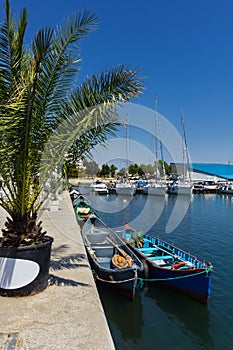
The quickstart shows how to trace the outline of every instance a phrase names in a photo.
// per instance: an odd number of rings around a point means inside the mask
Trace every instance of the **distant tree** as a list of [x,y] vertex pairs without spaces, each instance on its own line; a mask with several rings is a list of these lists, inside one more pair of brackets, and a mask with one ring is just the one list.
[[126,175],[126,169],[125,168],[121,168],[118,172],[119,177],[120,176],[122,176]]
[[172,171],[171,167],[165,160],[164,164],[165,170],[166,175],[170,175]]
[[138,174],[138,172],[139,166],[135,163],[136,164],[131,164],[128,169],[129,174],[133,175],[133,176],[137,174]]
[[104,177],[109,176],[110,172],[110,169],[108,165],[107,164],[103,164],[101,169],[98,173],[99,176]]
[[150,176],[154,175],[155,171],[155,167],[151,164],[146,164],[148,165],[142,164],[141,163],[140,167],[145,175],[152,175]]
[[86,167],[86,174],[89,175],[96,175],[99,169],[99,168],[98,164],[94,161],[89,161],[91,162],[84,162],[84,166]]
[[[162,162],[162,160],[159,160],[158,162],[159,166],[158,167],[159,173],[161,176],[166,175],[169,175],[171,172],[171,167],[166,161]],[[164,166],[164,171],[163,169]],[[164,173],[165,170],[165,174]]]
[[113,163],[110,167],[110,176],[113,177],[115,176],[117,168]]
[[67,159],[64,163],[63,167],[64,177],[73,178],[79,177],[78,176],[78,170],[76,164],[76,162],[71,160]]
[[144,177],[145,175],[145,174],[141,167],[138,167],[138,174],[140,177]]

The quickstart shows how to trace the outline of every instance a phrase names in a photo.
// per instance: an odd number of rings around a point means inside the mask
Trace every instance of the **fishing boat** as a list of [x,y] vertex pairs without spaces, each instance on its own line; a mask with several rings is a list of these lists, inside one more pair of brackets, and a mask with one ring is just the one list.
[[106,225],[95,215],[91,215],[84,224],[81,233],[91,267],[96,280],[103,283],[116,288],[127,294],[130,300],[134,299],[135,294],[139,279],[143,272],[143,265],[139,258],[134,253],[118,235]]
[[73,204],[75,214],[78,221],[86,221],[93,212],[90,201],[83,196],[81,195],[76,199],[75,200]]
[[81,194],[78,190],[72,188],[69,192],[70,197],[72,201],[73,207],[77,204],[75,202],[77,201]]
[[206,304],[210,297],[210,291],[213,268],[212,264],[210,262],[206,263],[204,260],[200,260],[196,257],[185,251],[173,245],[153,236],[140,233],[131,228],[131,235],[129,238],[129,226],[126,233],[128,245],[143,262],[147,277],[146,281],[160,284],[176,290],[191,297],[201,303]]

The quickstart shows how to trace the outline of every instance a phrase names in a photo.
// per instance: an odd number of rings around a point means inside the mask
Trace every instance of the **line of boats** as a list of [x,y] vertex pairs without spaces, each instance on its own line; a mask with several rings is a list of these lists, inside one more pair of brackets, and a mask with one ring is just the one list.
[[168,182],[159,182],[143,180],[135,180],[123,179],[113,182],[112,180],[106,183],[99,179],[96,179],[90,186],[91,190],[99,194],[115,193],[119,195],[129,195],[131,196],[137,193],[142,193],[148,195],[152,195],[165,196],[166,193],[178,195],[179,194],[186,195],[190,195],[193,193],[208,193],[233,194],[233,183],[229,181],[221,184],[206,180],[193,183],[176,180]]
[[103,283],[118,289],[128,295],[131,300],[133,300],[138,287],[145,282],[164,285],[189,296],[201,303],[205,304],[209,301],[213,267],[210,262],[206,262],[181,249],[154,236],[138,232],[127,224],[124,227],[120,235],[105,224],[93,210],[90,203],[84,196],[80,195],[77,191],[73,190],[70,194],[73,202],[74,211],[81,228],[81,233],[91,267],[96,281]]

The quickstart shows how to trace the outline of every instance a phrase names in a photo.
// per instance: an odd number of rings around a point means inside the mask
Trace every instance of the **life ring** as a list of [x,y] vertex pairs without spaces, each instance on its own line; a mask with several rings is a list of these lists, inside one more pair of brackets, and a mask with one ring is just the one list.
[[173,264],[172,267],[174,269],[179,269],[179,268],[184,266],[187,264],[185,262],[181,262],[179,263]]
[[117,254],[113,254],[115,255],[112,258],[112,263],[115,267],[120,268],[125,268],[132,265],[132,261],[123,257],[123,256]]

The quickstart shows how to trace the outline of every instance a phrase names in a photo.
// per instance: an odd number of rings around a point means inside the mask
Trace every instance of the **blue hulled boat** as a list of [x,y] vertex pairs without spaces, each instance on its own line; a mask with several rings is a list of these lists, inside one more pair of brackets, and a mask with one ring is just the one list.
[[142,237],[144,238],[136,239],[133,244],[133,232],[132,237],[128,243],[130,247],[135,253],[144,263],[144,272],[146,281],[158,283],[177,290],[185,294],[190,296],[201,303],[205,304],[208,302],[210,295],[210,291],[213,268],[211,262],[207,263],[188,253],[179,248],[160,239],[146,234]]

